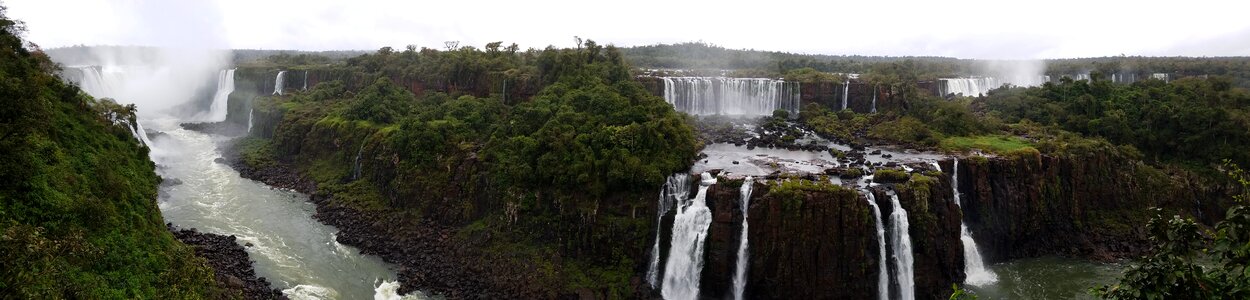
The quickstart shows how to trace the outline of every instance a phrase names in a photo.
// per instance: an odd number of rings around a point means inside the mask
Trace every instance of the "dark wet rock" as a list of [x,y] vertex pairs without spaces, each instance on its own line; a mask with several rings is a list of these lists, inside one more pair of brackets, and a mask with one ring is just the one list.
[[869,153],[870,154],[874,155],[878,155],[881,154],[881,150],[877,149]]
[[209,265],[213,268],[216,280],[220,286],[239,293],[245,299],[287,299],[280,290],[273,288],[266,278],[256,276],[253,264],[244,248],[237,243],[235,235],[227,236],[199,232],[194,229],[179,229],[172,227],[172,224],[166,224],[176,239],[192,247],[196,255],[207,260]]
[[239,136],[247,133],[246,124],[239,124],[228,122],[206,122],[202,123],[184,123],[180,124],[181,127],[188,130],[211,134],[230,136]]
[[160,184],[161,187],[167,187],[179,185],[180,185],[184,183],[179,179],[175,178],[162,178],[162,180]]
[[225,158],[219,157],[215,159],[214,158],[214,162],[220,164],[227,164],[227,162]]

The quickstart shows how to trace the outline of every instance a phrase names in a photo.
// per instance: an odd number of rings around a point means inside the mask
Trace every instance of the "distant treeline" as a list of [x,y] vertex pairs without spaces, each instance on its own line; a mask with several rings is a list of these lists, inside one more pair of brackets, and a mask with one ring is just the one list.
[[[920,79],[982,75],[986,75],[984,65],[988,60],[962,59],[943,57],[919,56],[911,57],[814,55],[754,50],[729,49],[705,43],[680,43],[622,48],[622,52],[634,67],[649,69],[701,69],[734,70],[754,69],[778,76],[800,69],[809,68],[824,72],[865,74],[889,64],[904,61],[912,61],[911,65]],[[1190,76],[1229,76],[1237,86],[1250,86],[1250,57],[1157,57],[1119,56],[1110,57],[1045,60],[1044,74],[1057,78],[1066,75],[1088,74],[1092,72],[1107,74],[1133,74],[1141,80],[1155,73],[1167,73],[1174,79]]]

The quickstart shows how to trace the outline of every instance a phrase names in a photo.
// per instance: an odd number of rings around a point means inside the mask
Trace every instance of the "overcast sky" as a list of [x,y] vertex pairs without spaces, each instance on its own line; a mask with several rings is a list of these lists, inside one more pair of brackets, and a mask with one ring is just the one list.
[[575,1],[490,1],[456,0],[431,1],[227,0],[0,0],[9,7],[9,16],[28,23],[27,39],[45,48],[74,45],[145,45],[152,46],[314,50],[400,48],[408,44],[441,49],[445,40],[480,47],[491,41],[515,42],[524,48],[571,47],[574,35],[620,46],[702,41],[726,47],[822,54],[925,55],[970,58],[1022,59],[1129,55],[1250,56],[1250,0],[1132,1],[1064,0],[1034,1],[987,1],[861,0],[838,3],[834,1],[681,1],[677,0]]

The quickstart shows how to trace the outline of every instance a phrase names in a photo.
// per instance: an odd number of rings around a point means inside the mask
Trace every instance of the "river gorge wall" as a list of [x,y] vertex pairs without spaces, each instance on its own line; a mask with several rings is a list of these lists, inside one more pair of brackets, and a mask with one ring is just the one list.
[[[1220,217],[1228,191],[1183,172],[1161,170],[1107,150],[1081,154],[958,158],[962,208],[954,202],[951,174],[917,171],[904,183],[884,184],[865,191],[839,187],[820,189],[786,189],[781,181],[826,180],[818,178],[765,178],[755,183],[747,209],[739,204],[741,179],[725,178],[708,188],[706,201],[712,217],[705,241],[699,289],[702,298],[725,298],[731,293],[744,211],[749,215],[749,256],[745,295],[749,298],[832,299],[876,298],[878,266],[888,264],[893,279],[894,261],[879,258],[874,218],[865,193],[872,193],[882,216],[892,215],[891,194],[895,194],[910,217],[915,293],[921,299],[945,299],[952,284],[965,280],[960,220],[972,230],[987,264],[1046,255],[1061,255],[1107,260],[1142,254],[1147,244],[1141,227],[1150,217],[1148,208],[1157,207],[1211,224]],[[650,298],[660,295],[645,282],[653,236],[659,226],[661,262],[668,255],[674,211],[657,218],[654,195],[616,194],[591,211],[560,206],[560,195],[539,193],[539,201],[524,209],[502,199],[505,192],[495,190],[480,160],[468,152],[446,154],[447,172],[427,181],[401,165],[402,150],[385,142],[386,132],[345,123],[298,119],[271,105],[257,105],[252,114],[253,137],[268,139],[275,157],[287,165],[312,166],[282,171],[304,179],[333,176],[324,182],[348,183],[363,178],[361,185],[344,184],[349,189],[366,188],[365,193],[318,186],[303,188],[313,194],[327,223],[346,228],[340,240],[403,266],[400,276],[406,290],[420,289],[448,295],[469,296],[487,288],[500,296],[608,298],[614,296]],[[610,287],[574,287],[558,277],[520,276],[547,267],[551,260],[623,265],[631,271]],[[535,265],[485,250],[512,243],[499,235],[521,232],[558,245]],[[240,72],[257,82],[240,84],[230,101],[250,101],[266,94],[264,77],[274,74]],[[352,197],[377,198],[388,208],[362,211]],[[397,208],[420,211],[421,223],[405,223],[401,214],[384,212]],[[489,218],[515,231],[482,231],[473,225]],[[950,172],[954,160],[939,161],[940,169]],[[569,263],[556,263],[556,272],[568,271]],[[872,88],[850,86],[855,91],[872,93]],[[897,282],[891,281],[890,293],[897,296]],[[803,89],[837,89],[813,84]],[[889,104],[878,96],[879,109]],[[458,269],[430,271],[430,267]]]

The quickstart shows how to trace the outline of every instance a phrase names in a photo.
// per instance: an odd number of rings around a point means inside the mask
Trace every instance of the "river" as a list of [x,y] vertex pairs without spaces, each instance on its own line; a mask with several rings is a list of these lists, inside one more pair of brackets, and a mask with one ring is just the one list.
[[266,278],[292,299],[396,299],[395,273],[390,265],[373,256],[359,254],[357,249],[335,242],[336,229],[312,219],[315,209],[305,195],[292,191],[273,188],[262,183],[243,178],[229,166],[213,161],[221,156],[215,144],[230,138],[181,129],[174,118],[144,121],[150,129],[166,133],[154,139],[153,159],[158,165],[158,173],[167,180],[178,179],[182,184],[163,186],[159,205],[166,221],[182,228],[195,228],[204,232],[237,236],[240,243],[251,244],[246,248],[255,265],[257,274]]

